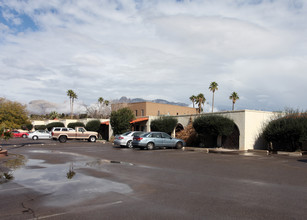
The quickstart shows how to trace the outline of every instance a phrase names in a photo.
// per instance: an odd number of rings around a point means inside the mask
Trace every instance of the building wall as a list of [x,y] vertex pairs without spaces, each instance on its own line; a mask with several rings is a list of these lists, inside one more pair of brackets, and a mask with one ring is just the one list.
[[[238,111],[217,112],[213,113],[204,113],[201,115],[220,115],[228,117],[228,118],[233,119],[238,128],[240,133],[239,140],[239,150],[258,149],[265,148],[264,142],[260,140],[260,135],[264,126],[275,117],[276,117],[276,113],[272,112],[259,111],[253,110],[240,110]],[[193,120],[199,115],[191,115],[189,116],[178,116],[178,123],[182,124],[185,128],[187,126],[190,118]]]
[[171,116],[180,115],[187,115],[194,114],[196,113],[196,109],[194,108],[182,106],[166,104],[157,103],[149,102],[141,102],[137,103],[124,103],[112,104],[111,109],[112,107],[112,111],[116,111],[121,108],[127,107],[131,109],[135,115],[137,117],[148,116],[152,116],[173,115]]

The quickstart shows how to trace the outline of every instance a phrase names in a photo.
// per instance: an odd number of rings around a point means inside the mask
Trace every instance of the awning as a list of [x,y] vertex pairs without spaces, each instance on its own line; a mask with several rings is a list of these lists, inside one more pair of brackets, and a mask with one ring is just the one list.
[[109,121],[104,121],[106,122],[101,122],[101,124],[109,125]]
[[148,121],[148,118],[138,118],[130,122],[131,124],[144,121]]

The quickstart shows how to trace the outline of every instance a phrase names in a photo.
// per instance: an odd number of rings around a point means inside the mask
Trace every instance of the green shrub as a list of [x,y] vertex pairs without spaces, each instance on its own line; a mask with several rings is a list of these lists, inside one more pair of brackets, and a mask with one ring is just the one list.
[[31,123],[25,124],[20,127],[24,130],[28,130],[29,131],[33,129],[33,125]]
[[100,120],[92,120],[87,123],[85,128],[87,129],[85,130],[92,131],[98,132],[101,124]]
[[196,132],[200,135],[223,136],[227,136],[231,134],[233,132],[235,124],[231,119],[222,116],[214,115],[212,116],[201,116],[195,119],[193,123],[193,126]]
[[273,150],[295,151],[301,148],[303,142],[307,140],[307,114],[305,113],[299,114],[301,113],[295,113],[293,114],[288,114],[288,115],[269,122],[263,131],[263,136],[265,140],[269,143],[271,142],[273,146]]
[[81,122],[73,122],[71,123],[70,123],[66,126],[69,128],[75,129],[75,127],[85,127],[85,124]]
[[54,122],[47,124],[46,127],[48,130],[49,131],[51,131],[53,127],[65,127],[64,123],[60,122]]
[[121,134],[131,129],[131,125],[130,123],[135,117],[132,111],[128,108],[122,108],[117,111],[112,111],[110,118],[110,123],[112,127],[114,134],[114,135]]
[[46,129],[46,125],[35,125],[34,128],[36,130],[45,130]]
[[175,118],[170,116],[163,116],[158,119],[152,120],[151,123],[150,128],[151,126],[151,131],[159,131],[164,132],[170,134],[172,133],[178,122],[179,121]]

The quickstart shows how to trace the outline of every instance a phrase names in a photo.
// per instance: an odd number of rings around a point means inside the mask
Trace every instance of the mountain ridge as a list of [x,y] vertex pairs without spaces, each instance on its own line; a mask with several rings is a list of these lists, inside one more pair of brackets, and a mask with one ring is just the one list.
[[175,105],[182,106],[189,106],[185,103],[177,102],[172,102],[162,99],[147,100],[142,98],[128,98],[125,96],[123,96],[119,99],[112,100],[112,103],[129,103],[146,102],[151,102],[165,104]]

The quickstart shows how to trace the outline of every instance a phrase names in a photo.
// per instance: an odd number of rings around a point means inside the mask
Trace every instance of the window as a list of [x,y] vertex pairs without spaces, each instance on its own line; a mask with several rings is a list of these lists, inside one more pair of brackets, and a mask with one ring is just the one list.
[[158,116],[160,116],[160,111],[158,109]]
[[159,133],[152,133],[152,137],[155,138],[161,138],[161,134]]
[[135,110],[135,116],[138,116],[138,110]]
[[165,133],[162,133],[162,137],[164,138],[171,139],[171,136]]
[[142,109],[141,112],[141,116],[144,116],[144,109]]

